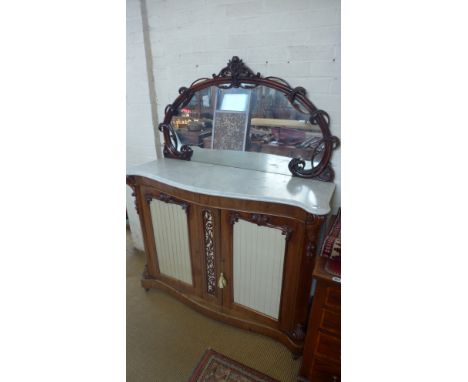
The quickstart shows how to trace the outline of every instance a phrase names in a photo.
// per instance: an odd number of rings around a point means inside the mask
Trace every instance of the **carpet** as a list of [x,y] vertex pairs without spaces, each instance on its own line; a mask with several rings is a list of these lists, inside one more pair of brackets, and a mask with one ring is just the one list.
[[279,382],[279,381],[233,360],[211,349],[208,349],[203,356],[193,373],[188,382],[219,382],[223,381],[228,382]]

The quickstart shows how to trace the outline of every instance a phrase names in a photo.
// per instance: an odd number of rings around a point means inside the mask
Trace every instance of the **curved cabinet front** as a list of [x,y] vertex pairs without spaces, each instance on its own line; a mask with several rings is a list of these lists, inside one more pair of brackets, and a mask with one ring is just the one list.
[[134,189],[145,244],[146,264],[141,283],[145,289],[158,288],[165,290],[194,308],[212,317],[242,328],[262,333],[280,341],[296,354],[300,354],[302,350],[306,324],[313,263],[323,216],[312,215],[298,207],[268,202],[211,196],[180,189],[146,177],[129,175],[126,182]]

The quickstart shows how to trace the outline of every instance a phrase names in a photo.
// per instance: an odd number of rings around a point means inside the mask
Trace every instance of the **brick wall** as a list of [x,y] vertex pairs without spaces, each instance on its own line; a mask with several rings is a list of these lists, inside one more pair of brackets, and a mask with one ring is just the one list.
[[[126,88],[126,160],[127,166],[141,164],[156,158],[153,128],[152,124],[147,72],[143,39],[142,21],[139,0],[127,0],[126,29],[126,64],[127,69],[126,78],[127,83]],[[127,208],[133,241],[138,249],[143,250],[143,243],[138,216],[135,211],[131,188],[127,187]]]

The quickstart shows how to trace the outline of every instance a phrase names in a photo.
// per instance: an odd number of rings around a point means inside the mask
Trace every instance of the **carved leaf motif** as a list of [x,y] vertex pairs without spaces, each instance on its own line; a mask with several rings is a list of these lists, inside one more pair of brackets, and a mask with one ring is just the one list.
[[234,57],[228,62],[227,66],[220,71],[218,75],[213,74],[213,78],[219,78],[232,77],[232,83],[234,87],[239,87],[242,77],[246,78],[261,77],[260,73],[255,74],[248,66],[246,66],[240,58],[236,56],[232,56]]
[[204,233],[205,251],[205,263],[206,267],[207,287],[207,291],[209,294],[216,295],[216,274],[215,263],[214,244],[213,221],[213,217],[211,211],[206,208],[203,212]]
[[[156,198],[161,201],[167,203],[171,203],[179,205],[183,208],[186,213],[188,213],[189,204],[186,202],[177,199],[169,195],[164,193],[160,193]],[[151,193],[147,193],[145,196],[147,203],[150,203],[154,197]]]
[[230,216],[230,224],[232,225],[239,221],[239,219],[240,215],[237,213],[231,213]]
[[269,220],[269,219],[266,215],[258,214],[252,214],[251,219],[251,221],[257,224],[258,225],[265,225]]

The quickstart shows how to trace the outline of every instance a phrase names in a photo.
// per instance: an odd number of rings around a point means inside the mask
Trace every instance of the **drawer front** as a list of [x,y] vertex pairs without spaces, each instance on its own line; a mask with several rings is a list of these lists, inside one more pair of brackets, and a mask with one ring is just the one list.
[[330,310],[324,309],[323,309],[321,313],[321,315],[320,328],[331,333],[338,335],[340,335],[341,329],[341,319],[340,312],[335,312]]
[[340,363],[341,357],[341,344],[340,339],[334,336],[320,332],[318,334],[316,351],[315,354],[321,357],[323,357],[335,362]]
[[336,309],[340,309],[341,305],[341,291],[339,287],[333,286],[329,286],[331,287],[327,287],[326,293],[325,304],[329,307]]

